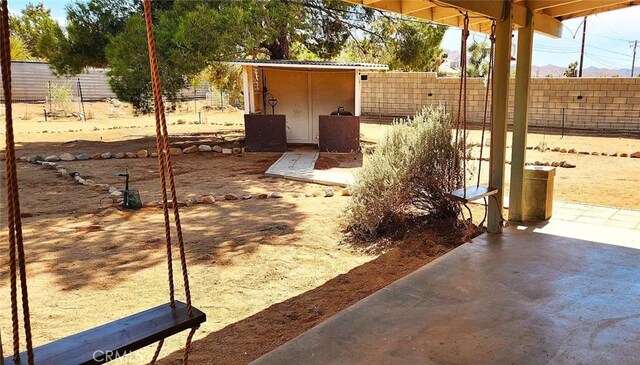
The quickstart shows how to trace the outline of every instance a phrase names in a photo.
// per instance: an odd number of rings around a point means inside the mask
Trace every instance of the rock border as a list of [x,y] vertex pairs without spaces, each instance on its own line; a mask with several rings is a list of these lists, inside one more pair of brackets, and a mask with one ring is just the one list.
[[[84,153],[73,154],[69,152],[65,152],[58,155],[54,154],[44,157],[39,155],[35,155],[27,157],[22,157],[17,160],[20,162],[28,162],[33,163],[37,161],[49,162],[70,161],[76,161],[118,159],[125,159],[142,158],[157,157],[157,152],[150,152],[145,149],[134,152],[118,152],[114,153],[110,152],[98,153],[91,155]],[[171,156],[175,156],[184,154],[201,153],[213,153],[225,155],[241,155],[246,152],[245,147],[224,148],[219,145],[213,145],[202,144],[198,145],[192,145],[185,148],[175,147],[170,147],[170,152]],[[0,154],[0,161],[4,160],[4,154]]]

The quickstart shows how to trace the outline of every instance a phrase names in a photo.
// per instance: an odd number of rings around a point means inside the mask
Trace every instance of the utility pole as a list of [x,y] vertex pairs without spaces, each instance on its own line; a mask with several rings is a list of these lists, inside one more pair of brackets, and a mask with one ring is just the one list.
[[587,18],[585,15],[583,22],[583,30],[582,39],[581,50],[580,63],[579,68],[578,77],[582,77],[583,65],[584,56],[585,44],[586,34]]
[[633,55],[631,71],[631,77],[634,77],[635,62],[636,56],[636,50],[638,46],[638,40],[634,40],[636,41],[630,42],[630,47],[634,48],[633,49]]

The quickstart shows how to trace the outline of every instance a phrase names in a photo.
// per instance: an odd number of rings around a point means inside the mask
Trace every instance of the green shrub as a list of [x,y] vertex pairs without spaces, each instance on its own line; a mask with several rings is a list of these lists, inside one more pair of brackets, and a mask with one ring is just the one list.
[[394,126],[378,146],[356,178],[356,183],[352,190],[352,199],[348,209],[349,229],[361,238],[370,240],[418,210],[420,214],[429,214],[435,217],[456,217],[459,207],[444,195],[449,191],[453,176],[455,182],[460,178],[460,167],[454,168],[454,162],[457,156],[453,142],[451,117],[441,107],[423,109],[413,117],[394,121]]

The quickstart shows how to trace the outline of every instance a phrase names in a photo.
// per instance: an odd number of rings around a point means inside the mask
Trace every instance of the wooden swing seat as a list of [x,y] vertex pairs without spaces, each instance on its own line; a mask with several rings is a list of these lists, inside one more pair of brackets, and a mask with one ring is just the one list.
[[[100,326],[44,345],[34,349],[35,363],[39,365],[51,365],[94,364],[103,363],[113,360],[117,357],[126,355],[134,351],[191,328],[196,328],[206,321],[206,314],[193,307],[193,317],[188,315],[187,304],[176,300],[174,309],[168,303]],[[19,362],[15,362],[11,356],[4,359],[6,365],[26,364],[28,358],[26,352],[22,352]]]
[[464,204],[490,196],[495,195],[498,191],[498,189],[486,186],[471,186],[466,188],[466,190],[461,188],[447,194],[448,197],[453,200],[458,201]]

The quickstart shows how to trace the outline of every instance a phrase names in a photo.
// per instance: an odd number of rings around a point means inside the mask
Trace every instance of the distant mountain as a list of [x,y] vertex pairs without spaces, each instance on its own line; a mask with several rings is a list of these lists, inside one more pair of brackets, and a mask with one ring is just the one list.
[[[592,66],[583,69],[583,77],[611,77],[615,76],[622,77],[630,77],[631,73],[631,69],[619,69],[599,68]],[[562,77],[566,68],[554,65],[548,65],[544,66],[532,66],[532,77]],[[636,67],[635,70],[634,76],[639,75],[640,67]]]
[[[630,77],[631,73],[631,68],[623,69],[619,69],[599,68],[592,66],[583,69],[583,77],[610,77],[614,76],[625,77]],[[566,66],[547,65],[545,66],[532,66],[532,77],[563,77]],[[456,50],[444,50],[448,55],[448,59],[451,61],[459,61],[460,57],[460,52]],[[635,68],[634,76],[640,75],[640,65]],[[515,69],[515,63],[511,66]],[[640,63],[640,57],[637,62]]]

